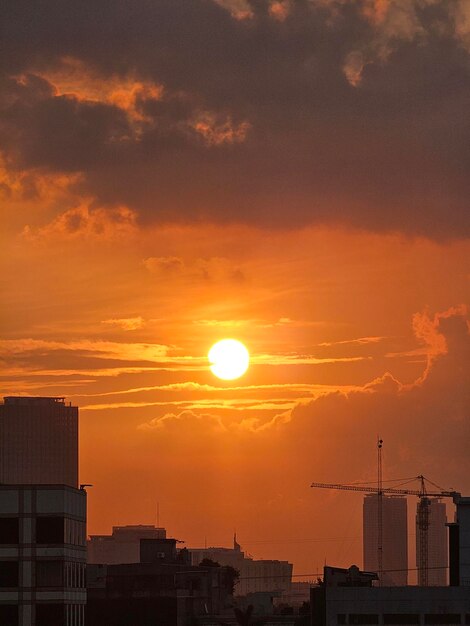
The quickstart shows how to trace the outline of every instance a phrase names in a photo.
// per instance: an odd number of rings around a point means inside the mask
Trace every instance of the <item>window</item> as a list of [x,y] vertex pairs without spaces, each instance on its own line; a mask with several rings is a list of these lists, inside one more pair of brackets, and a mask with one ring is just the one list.
[[383,621],[384,625],[420,625],[420,614],[383,614]]
[[40,544],[64,544],[64,517],[38,517],[36,520],[36,542]]
[[63,626],[64,622],[65,606],[61,604],[36,604],[36,626]]
[[378,614],[349,614],[349,625],[375,625],[379,624]]
[[5,561],[0,563],[0,588],[13,588],[18,587],[19,576],[18,561]]
[[460,614],[453,614],[444,613],[440,614],[425,614],[425,624],[428,625],[438,626],[452,624],[461,624],[461,619]]
[[0,544],[19,544],[19,518],[0,518]]
[[64,587],[63,565],[64,565],[62,561],[36,561],[36,587]]
[[18,626],[18,605],[14,605],[0,604],[0,623],[3,626]]

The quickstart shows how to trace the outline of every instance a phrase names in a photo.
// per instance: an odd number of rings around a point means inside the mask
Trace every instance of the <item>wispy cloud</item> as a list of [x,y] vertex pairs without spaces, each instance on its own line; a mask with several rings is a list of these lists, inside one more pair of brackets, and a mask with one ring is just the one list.
[[113,318],[101,321],[103,324],[107,324],[112,326],[116,326],[124,330],[130,331],[142,328],[144,326],[145,322],[144,318],[140,316],[136,317],[126,318]]
[[389,338],[385,336],[371,336],[369,337],[363,337],[351,339],[337,341],[331,342],[323,342],[318,344],[319,347],[330,347],[338,345],[359,344],[359,345],[376,344]]
[[269,391],[279,390],[297,393],[308,393],[317,394],[340,389],[344,389],[349,390],[357,387],[349,385],[347,386],[291,383],[279,384],[241,385],[224,387],[193,382],[183,382],[163,385],[157,385],[106,392],[87,394],[75,394],[68,397],[78,396],[83,398],[122,395],[152,391],[177,391],[186,392],[190,391],[207,392],[216,392],[219,394],[229,394],[234,392]]
[[[132,408],[140,408],[158,406],[181,406],[192,410],[205,409],[209,408],[222,410],[229,409],[233,411],[258,410],[272,411],[282,409],[292,408],[298,404],[302,399],[297,399],[289,401],[283,398],[276,398],[268,400],[238,399],[212,399],[192,401],[186,400],[179,400],[147,402],[122,402],[84,405],[79,408],[83,410],[123,409]],[[304,398],[305,401],[311,400],[311,396]]]
[[[111,358],[121,360],[164,361],[170,362],[175,359],[168,355],[172,347],[167,345],[147,343],[123,343],[98,340],[57,341],[29,338],[22,339],[8,339],[0,340],[0,354],[11,356],[23,353],[42,352],[67,351],[92,354],[97,358],[107,359]],[[179,357],[180,360],[191,359],[191,357]]]

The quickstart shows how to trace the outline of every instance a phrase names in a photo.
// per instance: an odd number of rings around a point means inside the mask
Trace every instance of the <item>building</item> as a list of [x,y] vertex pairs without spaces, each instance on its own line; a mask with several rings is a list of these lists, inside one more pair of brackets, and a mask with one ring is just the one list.
[[378,555],[379,531],[378,501],[382,499],[382,576],[381,584],[385,586],[403,586],[408,584],[408,547],[407,524],[407,500],[403,497],[399,497],[373,494],[369,494],[364,497],[363,506],[363,564],[364,570],[378,572],[380,571]]
[[205,559],[209,559],[225,566],[232,566],[240,572],[240,578],[235,590],[235,595],[239,596],[257,592],[289,593],[292,579],[293,565],[287,561],[256,559],[245,555],[234,536],[234,548],[216,547],[189,549],[192,564],[197,565]]
[[399,587],[375,587],[371,585],[376,574],[359,571],[357,567],[353,566],[347,570],[325,567],[323,585],[317,588],[312,588],[311,594],[312,626],[336,626],[340,625],[369,626],[373,625],[382,626],[433,626],[464,625],[469,623],[470,611],[470,596],[469,589],[464,587],[421,587],[417,586]]
[[470,497],[462,497],[457,493],[453,500],[456,507],[455,522],[449,525],[449,557],[450,585],[455,586],[463,586],[470,589]]
[[0,485],[0,626],[83,626],[86,600],[85,574],[86,558],[86,492],[69,486],[59,485]]
[[0,407],[0,484],[62,484],[78,488],[78,408],[65,403],[65,399],[56,397],[5,397]]
[[91,535],[87,543],[87,562],[91,564],[109,564],[138,563],[140,560],[140,543],[141,539],[166,539],[166,530],[163,528],[158,528],[152,525],[128,525],[126,526],[117,526],[113,527],[111,535]]
[[[445,586],[447,582],[448,553],[446,505],[437,498],[422,498],[417,506],[416,525],[416,563],[418,570],[418,585],[423,586]],[[418,524],[420,507],[427,506],[428,527],[427,532],[424,536],[427,537],[427,575],[420,569],[421,557],[421,553],[423,549]]]
[[146,539],[141,541],[140,562],[110,565],[87,565],[87,576],[88,600],[86,615],[86,626],[119,626],[123,624],[135,626],[146,626],[151,623],[160,626],[184,626],[195,623],[197,618],[204,615],[223,615],[224,611],[230,610],[233,598],[232,593],[233,580],[226,568],[209,566],[191,566],[188,550],[177,550],[175,539]]
[[317,585],[317,581],[301,581],[297,582],[292,582],[290,586],[290,591],[283,593],[280,597],[275,600],[275,604],[286,604],[295,607],[299,607],[310,601],[310,591],[311,587]]

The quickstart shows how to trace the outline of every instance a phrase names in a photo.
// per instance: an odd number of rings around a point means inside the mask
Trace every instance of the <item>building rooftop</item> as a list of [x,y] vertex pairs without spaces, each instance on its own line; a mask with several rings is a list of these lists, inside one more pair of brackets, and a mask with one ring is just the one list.
[[27,405],[31,405],[58,404],[56,403],[65,404],[65,397],[40,397],[36,396],[32,397],[24,396],[5,396],[4,399],[4,404]]

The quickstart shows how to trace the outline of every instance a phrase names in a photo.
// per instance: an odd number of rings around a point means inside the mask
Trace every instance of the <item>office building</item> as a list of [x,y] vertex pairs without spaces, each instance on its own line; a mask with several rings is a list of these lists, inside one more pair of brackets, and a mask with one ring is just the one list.
[[86,600],[85,572],[86,560],[86,491],[63,485],[0,485],[0,625],[5,626],[83,626]]
[[189,548],[192,564],[197,565],[205,559],[209,559],[225,566],[232,566],[240,572],[240,579],[235,589],[235,595],[239,596],[257,592],[265,592],[288,593],[291,586],[293,565],[286,561],[262,559],[255,559],[245,555],[234,537],[234,548],[216,547],[194,549]]
[[[168,538],[152,539],[141,539],[140,560],[134,563],[107,565],[92,564],[87,566],[87,583],[88,599],[86,615],[86,626],[119,626],[123,624],[135,626],[147,626],[151,624],[162,626],[184,626],[197,623],[200,617],[223,616],[224,609],[233,615],[231,607],[233,603],[232,589],[233,583],[227,568],[208,566],[192,566],[187,549],[177,550],[177,540]],[[221,624],[217,618],[212,624]]]
[[407,585],[408,579],[408,549],[407,526],[407,498],[373,494],[369,494],[364,497],[363,508],[363,566],[366,571],[380,572],[378,555],[379,535],[379,511],[378,507],[379,499],[382,499],[382,569],[381,584],[385,586],[400,586]]
[[141,539],[166,539],[166,530],[163,528],[158,528],[152,525],[128,525],[126,526],[117,526],[113,527],[111,535],[91,535],[87,543],[87,561],[91,564],[115,564],[136,563],[140,562],[140,543]]
[[5,397],[3,404],[0,404],[0,484],[62,484],[77,488],[78,484],[78,408],[65,403],[65,399],[56,397]]
[[[449,557],[450,585],[455,586],[465,586],[470,597],[470,497],[463,497],[457,493],[453,500],[456,506],[455,519],[454,523],[448,524],[449,530]],[[470,617],[470,602],[468,612]]]
[[[423,535],[418,527],[419,511],[417,507],[416,524],[416,563],[418,570],[418,585],[423,586],[445,586],[447,582],[448,552],[446,507],[445,503],[440,501],[436,498],[423,498],[421,502],[421,507],[426,506],[427,510],[427,516],[428,528],[424,536],[427,540],[427,546],[423,545],[422,541]],[[423,562],[422,555],[422,549],[427,549],[427,574],[421,570],[420,565]],[[417,506],[420,507],[419,501]]]
[[368,626],[372,625],[383,626],[431,626],[464,625],[469,623],[470,607],[470,595],[467,587],[380,587],[372,586],[375,574],[359,571],[356,566],[347,569],[324,567],[324,584],[319,587],[312,587],[311,595],[312,626],[336,626],[341,625]]

